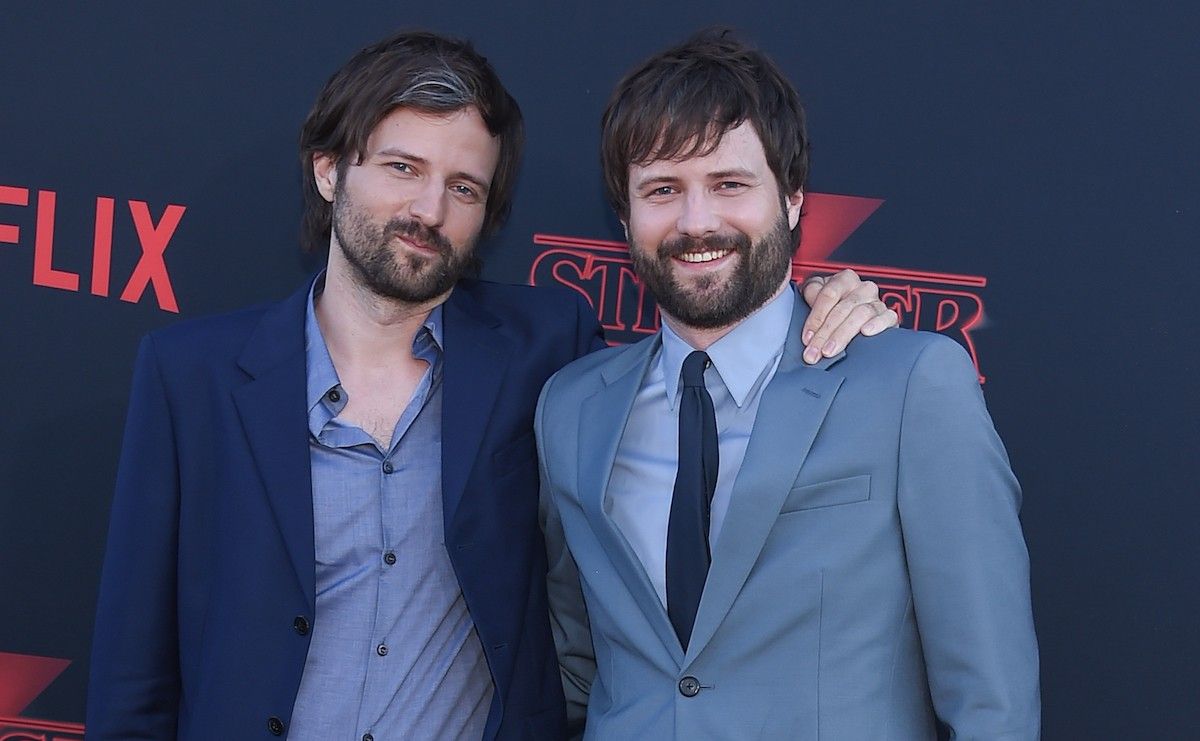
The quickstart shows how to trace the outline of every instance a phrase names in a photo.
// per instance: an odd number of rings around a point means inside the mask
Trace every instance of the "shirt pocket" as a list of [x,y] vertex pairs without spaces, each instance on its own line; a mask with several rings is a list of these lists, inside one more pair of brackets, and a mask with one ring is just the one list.
[[780,515],[795,512],[846,505],[870,500],[871,478],[869,474],[855,476],[796,486],[791,489],[780,510]]

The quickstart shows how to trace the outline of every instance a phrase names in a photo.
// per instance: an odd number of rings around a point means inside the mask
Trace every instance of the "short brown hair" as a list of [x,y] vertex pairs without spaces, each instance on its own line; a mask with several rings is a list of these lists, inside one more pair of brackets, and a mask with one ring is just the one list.
[[795,89],[767,56],[736,39],[728,29],[704,30],[682,44],[652,57],[627,75],[616,87],[602,118],[601,147],[602,170],[608,199],[622,221],[628,220],[630,204],[628,189],[629,166],[664,159],[683,159],[705,155],[717,147],[724,133],[749,120],[763,143],[767,162],[780,185],[781,196],[803,189],[808,175],[808,145],[804,112]]
[[327,246],[330,237],[332,206],[317,190],[314,178],[313,156],[318,153],[330,155],[343,173],[352,156],[357,164],[363,160],[368,137],[381,120],[397,108],[406,107],[425,112],[447,113],[470,107],[477,108],[490,134],[499,138],[500,153],[486,203],[483,234],[494,233],[508,216],[524,138],[523,120],[518,104],[503,86],[491,65],[467,42],[421,31],[403,31],[361,50],[329,79],[301,129],[300,154],[303,173],[304,213],[302,223],[302,244],[307,251]]

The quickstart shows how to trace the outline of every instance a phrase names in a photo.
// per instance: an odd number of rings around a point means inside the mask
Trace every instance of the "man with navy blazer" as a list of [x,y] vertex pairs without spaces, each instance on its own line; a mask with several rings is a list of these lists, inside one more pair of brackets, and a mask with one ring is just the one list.
[[[305,240],[310,248],[329,247],[327,268],[286,301],[215,318],[191,321],[148,335],[139,349],[98,606],[87,717],[89,739],[407,738],[553,739],[564,736],[564,703],[548,618],[545,550],[537,519],[538,478],[531,419],[542,382],[566,363],[603,345],[593,310],[573,292],[500,285],[466,279],[477,239],[496,228],[508,210],[523,133],[519,110],[486,61],[464,43],[425,33],[401,33],[361,51],[330,79],[304,125],[301,144],[305,181]],[[836,330],[819,329],[836,342],[880,310],[854,276],[839,276],[822,300]],[[829,310],[840,294],[849,304]]]
[[803,112],[793,88],[768,58],[725,34],[706,33],[650,59],[620,82],[603,117],[602,152],[608,195],[627,230],[634,267],[660,303],[662,332],[635,345],[607,349],[574,362],[546,383],[535,420],[542,470],[544,528],[550,556],[550,598],[572,725],[589,739],[830,739],[835,741],[935,739],[940,728],[958,739],[1036,739],[1039,734],[1038,658],[1030,605],[1028,560],[1018,518],[1020,492],[983,402],[975,370],[961,346],[940,335],[895,329],[852,343],[844,353],[807,366],[797,336],[809,313],[787,282],[808,164]]
[[248,739],[253,738],[552,738],[562,734],[562,702],[547,617],[544,552],[536,518],[537,475],[531,420],[536,393],[553,370],[602,344],[594,312],[572,293],[461,280],[480,234],[495,227],[508,207],[522,136],[520,112],[487,63],[467,45],[412,32],[363,50],[329,81],[303,128],[308,243],[329,246],[328,266],[318,278],[282,303],[179,325],[146,337],[139,351],[98,608],[88,712],[88,738]]

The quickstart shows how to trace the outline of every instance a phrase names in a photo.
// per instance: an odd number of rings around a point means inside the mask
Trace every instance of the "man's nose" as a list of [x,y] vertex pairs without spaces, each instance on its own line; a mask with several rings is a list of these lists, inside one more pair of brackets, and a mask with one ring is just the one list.
[[440,227],[445,220],[447,189],[441,184],[431,180],[422,184],[418,192],[410,204],[410,216],[425,226],[432,228]]
[[721,221],[707,194],[700,192],[688,193],[682,204],[682,210],[677,221],[676,228],[679,233],[694,237],[703,237],[719,231]]

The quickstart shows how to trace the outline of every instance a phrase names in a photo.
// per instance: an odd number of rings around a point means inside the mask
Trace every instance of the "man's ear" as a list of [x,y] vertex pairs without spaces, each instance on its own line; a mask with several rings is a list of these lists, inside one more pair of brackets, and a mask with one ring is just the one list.
[[798,224],[804,199],[804,195],[802,190],[798,190],[788,196],[786,200],[786,206],[788,217],[789,229],[794,230]]
[[332,203],[336,191],[338,174],[337,161],[331,156],[324,153],[313,153],[313,172],[314,180],[317,190],[326,201]]
[[630,241],[629,240],[629,233],[628,222],[625,220],[620,220],[620,223],[623,229],[624,234],[626,242]]

